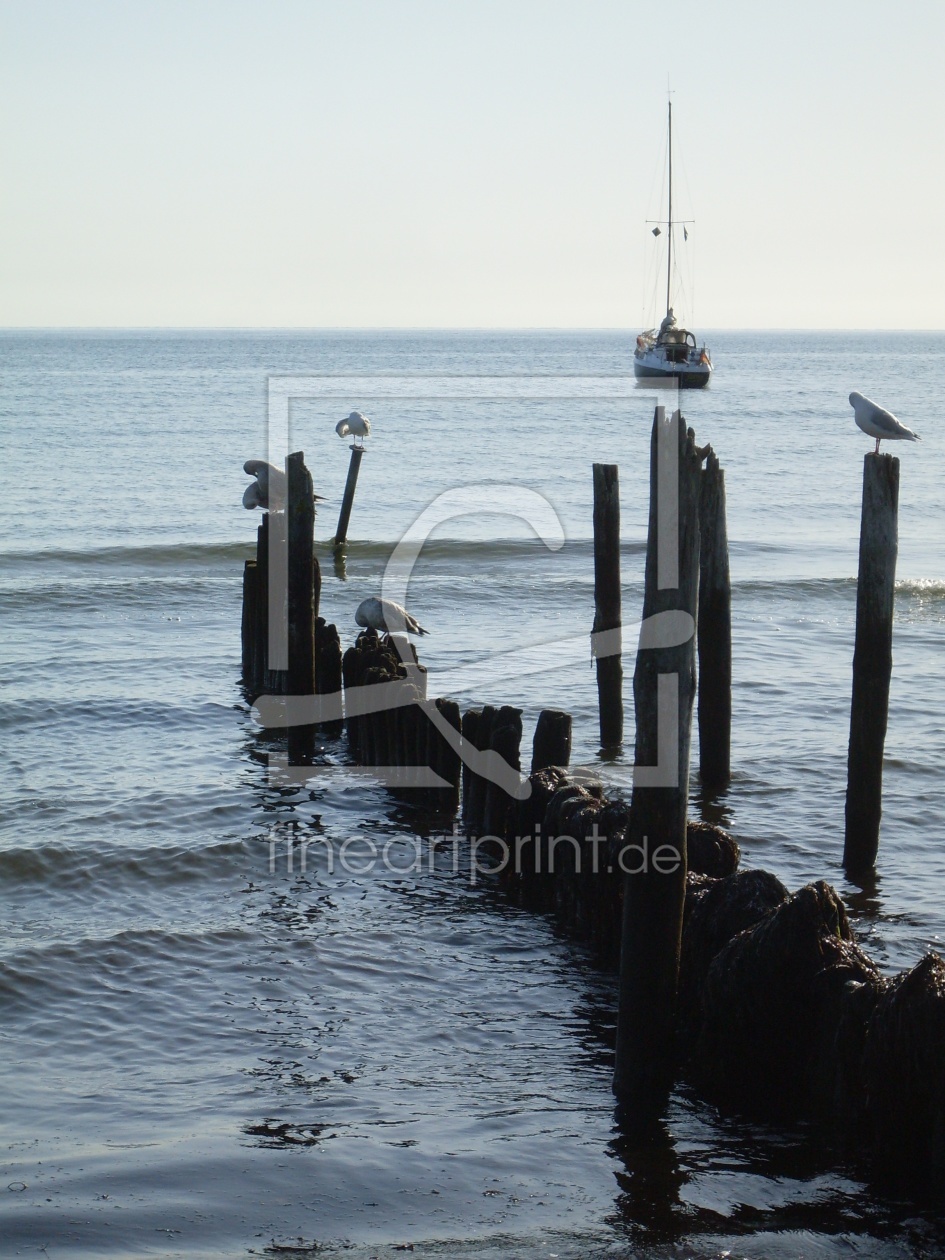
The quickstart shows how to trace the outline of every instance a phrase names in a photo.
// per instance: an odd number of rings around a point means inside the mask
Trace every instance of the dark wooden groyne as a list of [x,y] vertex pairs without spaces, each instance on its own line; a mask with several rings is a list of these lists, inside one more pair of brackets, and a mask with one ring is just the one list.
[[[304,659],[283,671],[269,668],[269,516],[260,523],[256,559],[246,562],[243,578],[243,678],[251,696],[297,694],[302,686],[333,700],[330,733],[341,734],[342,695],[347,747],[354,762],[373,768],[397,799],[452,820],[461,806],[472,870],[521,907],[552,916],[563,932],[588,945],[604,968],[622,971],[616,1085],[620,1102],[643,1120],[662,1111],[668,1089],[682,1077],[724,1108],[776,1120],[810,1119],[838,1144],[911,1193],[940,1197],[945,1191],[945,962],[930,952],[911,971],[887,980],[859,945],[837,892],[821,880],[792,894],[771,873],[739,869],[738,845],[723,830],[687,820],[689,729],[694,699],[694,656],[698,648],[700,761],[707,790],[720,790],[730,773],[731,621],[723,476],[710,447],[700,451],[679,413],[669,419],[654,416],[650,533],[644,615],[634,678],[637,783],[631,800],[608,799],[601,783],[570,774],[571,718],[560,710],[543,710],[536,727],[527,779],[522,776],[522,709],[488,704],[462,712],[454,700],[427,697],[426,671],[408,640],[366,629],[343,655],[337,629],[318,616],[319,574],[314,554],[296,542],[292,485],[310,486],[298,472],[290,480],[288,602],[291,651]],[[864,501],[864,531],[855,672],[883,702],[867,706],[872,768],[871,836],[879,834],[876,731],[885,731],[891,615],[890,529],[877,529]],[[656,441],[670,430],[679,456],[677,558],[673,595],[654,578],[660,559]],[[662,678],[676,673],[671,709],[678,720],[669,744],[661,730]],[[648,863],[658,845],[674,852],[678,862],[656,873]],[[304,761],[311,732],[303,726],[289,741]],[[673,776],[665,782],[646,774],[659,770],[671,745]],[[860,604],[870,597],[878,611],[861,626]],[[682,635],[680,616],[698,622],[698,635]],[[706,599],[696,612],[695,583]]]
[[[720,828],[690,821],[678,991],[667,1051],[669,1076],[690,1081],[704,1097],[731,1111],[774,1122],[814,1122],[838,1157],[855,1159],[870,1173],[924,1199],[945,1197],[945,961],[930,952],[912,970],[887,980],[858,943],[838,893],[822,880],[791,893],[768,871],[740,869],[738,843]],[[643,853],[633,841],[633,805],[607,798],[600,784],[574,781],[563,768],[549,767],[530,775],[531,794],[510,808],[504,838],[509,859],[499,862],[491,878],[496,888],[523,908],[552,916],[563,932],[590,948],[603,968],[619,971],[626,891],[639,876]],[[633,1116],[641,1121],[663,1109],[662,1082],[657,1082],[648,1109],[646,1097],[632,1096]]]
[[403,799],[453,817],[459,806],[460,778],[460,711],[457,702],[444,698],[426,699],[426,668],[420,664],[414,647],[402,636],[379,635],[376,630],[364,630],[341,660],[348,748],[355,761],[376,769],[384,784]]

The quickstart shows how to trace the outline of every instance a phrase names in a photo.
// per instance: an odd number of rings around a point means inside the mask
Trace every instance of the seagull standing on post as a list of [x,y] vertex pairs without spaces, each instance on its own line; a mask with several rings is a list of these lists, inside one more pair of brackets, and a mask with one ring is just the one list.
[[343,438],[350,434],[355,440],[357,445],[357,438],[361,438],[361,445],[363,448],[364,440],[371,433],[371,425],[369,419],[359,411],[354,410],[347,417],[338,422],[336,429],[336,433]]
[[370,628],[387,633],[404,633],[422,635],[429,634],[404,607],[391,600],[370,597],[361,602],[356,611],[355,620],[357,625],[366,628]]
[[880,440],[907,440],[914,441],[921,440],[916,433],[899,422],[896,417],[855,390],[849,396],[849,402],[854,407],[855,422],[860,429],[876,440],[875,454],[879,454]]

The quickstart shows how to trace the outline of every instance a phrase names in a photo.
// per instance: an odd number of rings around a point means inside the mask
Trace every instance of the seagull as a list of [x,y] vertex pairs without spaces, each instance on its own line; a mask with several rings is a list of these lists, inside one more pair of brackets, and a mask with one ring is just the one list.
[[390,633],[405,632],[410,634],[425,635],[429,633],[400,605],[390,600],[372,597],[364,600],[356,610],[355,619],[356,625]]
[[[284,507],[286,492],[286,473],[274,465],[263,460],[251,459],[244,463],[244,472],[256,479],[245,488],[242,500],[244,507],[249,510],[261,508],[279,511]],[[314,502],[324,501],[323,497],[313,493]]]
[[285,472],[274,465],[263,460],[251,459],[244,463],[244,472],[257,479],[246,487],[242,500],[244,508],[251,510],[259,507],[267,509],[279,510],[284,506],[286,487],[286,479]]
[[879,453],[880,441],[897,439],[914,441],[921,440],[917,434],[899,422],[896,417],[855,390],[849,396],[849,402],[854,407],[856,425],[870,436],[876,439],[875,454]]
[[370,420],[360,412],[355,410],[350,413],[347,417],[338,422],[336,429],[336,433],[343,438],[350,434],[356,439],[360,436],[362,448],[366,437],[370,435],[371,429]]

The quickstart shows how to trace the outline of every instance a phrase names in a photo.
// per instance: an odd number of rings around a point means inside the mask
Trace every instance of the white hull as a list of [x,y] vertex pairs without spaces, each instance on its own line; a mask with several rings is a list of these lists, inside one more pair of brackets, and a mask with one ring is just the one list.
[[634,357],[634,374],[637,379],[675,379],[680,388],[701,388],[708,384],[712,371],[711,361],[704,347],[698,348],[676,345],[651,344],[637,348]]

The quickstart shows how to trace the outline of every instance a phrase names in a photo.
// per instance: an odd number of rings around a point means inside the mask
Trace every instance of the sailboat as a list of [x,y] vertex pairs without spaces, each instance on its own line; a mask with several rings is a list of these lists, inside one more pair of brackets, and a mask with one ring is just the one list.
[[672,304],[673,250],[674,244],[672,130],[672,101],[668,102],[668,219],[657,224],[653,231],[656,236],[660,235],[662,226],[666,228],[667,253],[666,276],[666,314],[658,329],[649,329],[637,336],[634,357],[634,373],[636,378],[675,378],[679,388],[701,388],[708,383],[713,369],[709,353],[704,343],[700,347],[693,333],[678,324]]

